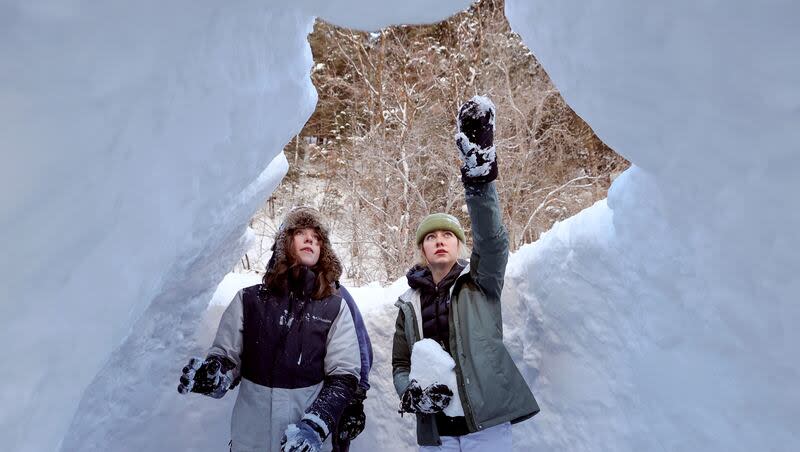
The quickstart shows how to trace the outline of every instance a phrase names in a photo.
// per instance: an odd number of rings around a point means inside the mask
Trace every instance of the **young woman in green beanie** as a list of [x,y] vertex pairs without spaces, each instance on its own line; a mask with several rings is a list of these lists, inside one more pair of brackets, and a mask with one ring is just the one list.
[[[445,213],[433,213],[422,220],[416,234],[420,262],[409,270],[407,277],[410,288],[396,303],[399,309],[393,343],[392,362],[395,388],[401,400],[400,413],[415,413],[417,422],[417,440],[421,451],[511,451],[511,425],[534,416],[540,410],[535,399],[504,345],[500,300],[508,254],[508,237],[502,222],[495,182],[498,171],[494,144],[495,108],[489,99],[477,95],[460,107],[457,122],[456,144],[462,161],[461,172],[473,234],[473,250],[468,254],[464,231],[457,218]],[[423,339],[433,339],[452,358],[451,375],[424,386],[412,377],[420,373],[421,369],[412,369],[412,349]],[[415,361],[415,366],[434,367],[439,364]]]

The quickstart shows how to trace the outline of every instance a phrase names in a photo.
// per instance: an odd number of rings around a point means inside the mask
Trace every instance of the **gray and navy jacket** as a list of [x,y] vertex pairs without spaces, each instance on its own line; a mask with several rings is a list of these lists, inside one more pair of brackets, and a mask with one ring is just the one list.
[[[276,290],[261,284],[240,290],[223,315],[209,355],[223,356],[236,364],[232,377],[241,382],[231,421],[231,450],[235,452],[280,451],[280,441],[288,425],[306,418],[320,426],[324,438],[334,428],[342,411],[353,397],[361,375],[361,354],[353,316],[347,302],[338,293],[317,301],[310,298],[314,282],[314,273],[308,269],[286,289]],[[322,450],[331,450],[330,440],[325,440]]]
[[358,387],[363,396],[364,396],[370,387],[369,382],[369,375],[373,362],[373,352],[370,338],[361,314],[354,300],[345,287],[339,285],[340,294],[347,304],[353,318],[358,338],[361,363],[360,377]]

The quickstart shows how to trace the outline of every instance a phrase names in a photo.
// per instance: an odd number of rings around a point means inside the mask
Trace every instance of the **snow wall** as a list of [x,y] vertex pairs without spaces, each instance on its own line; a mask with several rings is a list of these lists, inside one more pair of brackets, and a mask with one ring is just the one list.
[[[0,129],[9,165],[3,165],[0,228],[5,233],[0,336],[15,361],[6,371],[11,383],[0,389],[0,438],[14,450],[54,450],[62,438],[88,383],[62,450],[215,450],[202,438],[226,439],[228,411],[199,399],[167,399],[179,363],[203,341],[200,317],[216,284],[245,243],[244,224],[285,170],[285,161],[275,156],[313,109],[314,95],[308,77],[310,54],[304,39],[314,14],[368,30],[391,22],[422,22],[442,18],[468,2],[450,2],[441,10],[420,14],[418,1],[389,7],[383,2],[301,2],[296,8],[249,2],[231,8],[201,3],[88,5],[73,3],[0,6],[0,51],[11,71],[0,71]],[[736,3],[679,1],[666,6],[624,1],[506,2],[509,20],[543,64],[569,103],[607,143],[636,165],[613,184],[609,199],[564,222],[511,258],[504,303],[507,343],[542,404],[543,413],[513,429],[518,450],[796,450],[800,441],[789,421],[799,416],[797,332],[798,202],[794,198],[798,156],[798,34],[791,24],[799,8],[788,2]],[[376,349],[378,364],[367,408],[370,422],[353,450],[412,448],[410,418],[397,420],[395,399],[386,370],[389,349]],[[374,343],[390,341],[391,305],[365,308]]]
[[[148,383],[161,377],[156,364],[166,367],[175,363],[143,363],[141,355],[164,349],[175,355],[187,352],[178,345],[196,323],[211,291],[242,251],[245,226],[253,213],[279,182],[287,167],[280,149],[300,129],[315,107],[316,93],[310,81],[311,54],[306,38],[317,15],[366,29],[395,23],[437,21],[469,5],[467,0],[390,2],[357,0],[285,2],[246,0],[230,4],[208,1],[143,2],[64,0],[39,2],[7,1],[0,3],[0,127],[4,161],[0,169],[0,232],[3,238],[0,285],[0,338],[11,364],[4,366],[5,383],[0,389],[0,437],[4,450],[36,451],[57,450],[83,394],[104,363],[125,365]],[[127,387],[114,394],[130,394],[137,388]],[[118,405],[109,403],[103,411],[111,414]],[[119,346],[129,353],[110,355]]]
[[800,60],[794,56],[800,41],[795,19],[800,15],[799,5],[789,1],[677,2],[507,0],[506,12],[512,25],[546,69],[565,98],[607,144],[635,165],[612,184],[607,200],[558,225],[535,244],[515,254],[508,276],[510,306],[518,295],[525,330],[520,346],[528,375],[542,403],[542,414],[524,427],[530,450],[596,451],[601,450],[791,451],[800,449],[800,435],[793,420],[800,417],[799,360],[800,282],[800,204],[797,187],[800,156]]

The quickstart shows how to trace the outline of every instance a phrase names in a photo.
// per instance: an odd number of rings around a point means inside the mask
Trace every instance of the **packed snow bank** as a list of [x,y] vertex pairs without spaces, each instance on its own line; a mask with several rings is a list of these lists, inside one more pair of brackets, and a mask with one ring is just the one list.
[[73,2],[52,4],[21,2],[3,4],[0,49],[5,70],[0,72],[0,126],[5,158],[0,170],[0,229],[4,238],[0,314],[0,340],[16,364],[5,369],[6,383],[0,390],[0,437],[6,450],[29,451],[54,450],[63,436],[84,390],[111,353],[132,330],[134,320],[170,285],[191,279],[195,283],[173,299],[175,312],[182,312],[180,304],[217,283],[227,267],[194,279],[195,266],[211,250],[217,250],[227,266],[238,257],[229,255],[257,205],[273,190],[288,167],[280,151],[314,109],[315,93],[307,75],[312,59],[305,37],[314,20],[288,7],[276,10],[260,0],[222,7],[216,2]]
[[279,151],[313,111],[316,95],[309,78],[311,55],[306,38],[317,13],[371,28],[390,20],[415,22],[439,19],[469,4],[466,0],[448,0],[422,10],[422,2],[304,1],[299,3],[247,0],[230,5],[211,1],[140,2],[67,0],[59,2],[4,2],[0,8],[0,134],[4,148],[4,163],[0,168],[0,232],[4,238],[3,259],[0,263],[0,340],[16,364],[5,369],[6,383],[0,391],[0,437],[6,450],[53,450],[61,440],[83,392],[102,366],[131,362],[144,372],[145,348],[136,357],[110,356],[112,350],[149,345],[143,334],[164,334],[157,338],[174,348],[170,329],[146,330],[140,326],[181,322],[196,326],[204,306],[200,297],[215,285],[236,259],[237,243],[249,218],[285,173],[286,163]]
[[717,3],[677,2],[668,3],[507,0],[506,12],[515,31],[521,34],[567,100],[607,144],[631,160],[635,166],[613,183],[606,206],[600,204],[561,224],[515,258],[527,261],[510,276],[530,331],[520,336],[523,353],[541,355],[526,373],[542,401],[542,412],[534,422],[514,431],[517,438],[530,438],[530,450],[796,450],[800,442],[793,420],[800,416],[800,361],[795,344],[800,343],[799,323],[800,263],[800,202],[796,199],[800,135],[800,60],[791,56],[800,43],[800,33],[789,18],[800,14],[800,7],[786,2],[739,2],[734,9]]

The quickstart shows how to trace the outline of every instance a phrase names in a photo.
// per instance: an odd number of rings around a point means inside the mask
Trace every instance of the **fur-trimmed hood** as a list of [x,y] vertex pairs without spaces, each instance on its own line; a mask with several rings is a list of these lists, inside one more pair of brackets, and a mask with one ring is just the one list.
[[342,265],[332,248],[329,236],[329,231],[323,221],[320,212],[312,207],[294,207],[286,216],[275,236],[272,255],[266,269],[267,275],[272,271],[277,263],[288,261],[286,246],[287,238],[292,232],[298,229],[309,228],[315,229],[321,238],[319,262],[316,267],[316,271],[321,271],[325,273],[329,281],[338,281],[343,271]]

